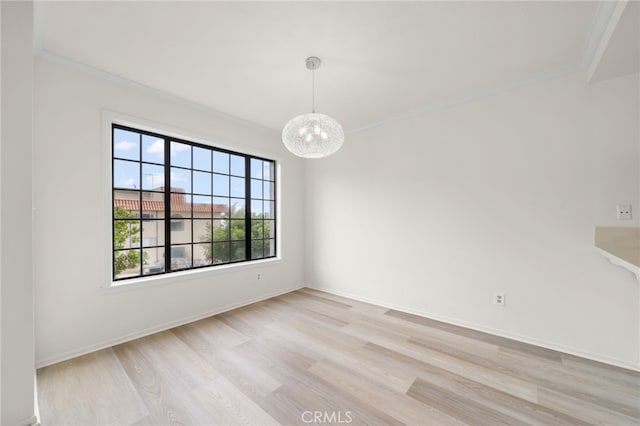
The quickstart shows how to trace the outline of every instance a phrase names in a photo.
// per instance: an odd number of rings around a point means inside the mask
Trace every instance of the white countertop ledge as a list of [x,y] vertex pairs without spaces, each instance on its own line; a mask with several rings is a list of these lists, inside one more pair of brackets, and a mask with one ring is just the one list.
[[640,281],[640,228],[636,227],[596,227],[594,235],[594,244],[596,251],[604,256],[613,264],[627,269],[633,273],[638,281]]

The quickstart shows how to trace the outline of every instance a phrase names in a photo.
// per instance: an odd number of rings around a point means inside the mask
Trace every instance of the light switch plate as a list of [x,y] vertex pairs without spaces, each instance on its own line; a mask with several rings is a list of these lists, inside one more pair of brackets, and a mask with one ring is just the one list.
[[631,220],[632,218],[632,205],[630,204],[626,204],[622,205],[618,205],[616,206],[617,210],[617,219],[620,220]]

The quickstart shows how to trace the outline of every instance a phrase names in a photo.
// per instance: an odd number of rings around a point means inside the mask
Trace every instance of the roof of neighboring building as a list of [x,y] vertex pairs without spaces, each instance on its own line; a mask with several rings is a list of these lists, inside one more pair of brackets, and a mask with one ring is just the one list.
[[[177,200],[178,197],[172,197],[171,208],[172,212],[191,212],[193,207],[193,212],[202,213],[208,213],[213,211],[213,213],[228,213],[228,206],[219,204],[204,204],[198,203],[194,204],[188,203],[183,199]],[[140,211],[140,200],[122,199],[114,199],[114,207],[122,207],[129,211]],[[156,200],[142,200],[142,212],[163,211],[165,210],[164,202]]]

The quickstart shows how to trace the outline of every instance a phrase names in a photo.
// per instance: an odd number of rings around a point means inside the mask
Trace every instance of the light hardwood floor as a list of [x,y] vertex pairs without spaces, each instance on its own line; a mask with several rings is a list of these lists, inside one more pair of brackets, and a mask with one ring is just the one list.
[[37,375],[41,421],[43,425],[142,425],[331,424],[414,425],[585,424],[636,425],[640,423],[640,374],[550,350],[309,289],[304,289],[38,370]]

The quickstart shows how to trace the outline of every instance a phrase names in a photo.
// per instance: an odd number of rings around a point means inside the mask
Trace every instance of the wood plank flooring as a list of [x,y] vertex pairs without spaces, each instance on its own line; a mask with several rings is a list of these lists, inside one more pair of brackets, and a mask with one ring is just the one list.
[[304,289],[38,370],[37,375],[41,421],[42,425],[302,425],[306,424],[437,425],[582,425],[587,424],[640,425],[640,377],[639,373],[421,317],[368,304],[309,289]]

